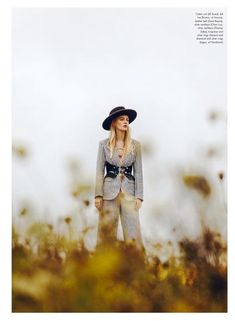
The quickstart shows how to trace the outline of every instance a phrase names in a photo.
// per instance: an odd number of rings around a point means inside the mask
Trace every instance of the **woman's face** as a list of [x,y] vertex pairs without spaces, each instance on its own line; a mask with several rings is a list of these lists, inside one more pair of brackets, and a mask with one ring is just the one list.
[[126,115],[122,115],[120,116],[115,120],[115,124],[116,128],[117,129],[121,131],[127,131],[127,129],[129,125],[129,117]]

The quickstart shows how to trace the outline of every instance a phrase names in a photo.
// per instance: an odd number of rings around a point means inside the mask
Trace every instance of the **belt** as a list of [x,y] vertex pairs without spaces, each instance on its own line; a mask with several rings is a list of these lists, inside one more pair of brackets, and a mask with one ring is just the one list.
[[106,176],[104,177],[110,177],[114,178],[119,174],[125,175],[128,179],[133,180],[135,180],[134,176],[131,174],[132,170],[132,165],[126,167],[122,166],[120,167],[113,165],[106,161],[105,163],[106,169]]

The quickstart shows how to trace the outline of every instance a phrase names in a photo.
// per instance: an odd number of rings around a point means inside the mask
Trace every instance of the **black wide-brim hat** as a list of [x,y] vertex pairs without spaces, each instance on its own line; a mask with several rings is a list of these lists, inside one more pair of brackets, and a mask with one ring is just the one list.
[[105,130],[110,130],[110,126],[113,120],[118,117],[122,115],[127,115],[129,118],[129,123],[133,122],[137,116],[137,112],[135,110],[131,109],[126,109],[126,108],[122,106],[118,106],[118,107],[113,108],[110,112],[108,117],[103,121],[102,126]]

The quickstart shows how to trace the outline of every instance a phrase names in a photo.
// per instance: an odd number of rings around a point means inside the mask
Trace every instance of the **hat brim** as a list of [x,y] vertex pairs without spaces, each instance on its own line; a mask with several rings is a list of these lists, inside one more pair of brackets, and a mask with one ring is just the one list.
[[137,116],[137,112],[135,110],[131,109],[124,109],[126,110],[121,110],[116,112],[109,116],[103,121],[102,126],[105,130],[110,130],[110,127],[113,120],[118,117],[122,115],[127,115],[129,118],[129,124],[134,121]]

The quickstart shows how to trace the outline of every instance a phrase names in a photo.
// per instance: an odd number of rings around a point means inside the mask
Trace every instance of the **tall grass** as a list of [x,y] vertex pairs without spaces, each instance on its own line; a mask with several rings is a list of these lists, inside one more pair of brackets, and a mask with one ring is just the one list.
[[[113,246],[106,244],[90,252],[85,246],[84,239],[72,239],[67,235],[60,235],[54,231],[53,225],[47,223],[39,222],[30,225],[25,236],[19,235],[14,225],[12,236],[12,256],[13,260],[12,271],[13,290],[12,295],[12,311],[17,312],[225,312],[227,308],[227,284],[226,247],[219,234],[214,232],[207,227],[195,242],[184,238],[179,242],[180,254],[176,255],[172,254],[167,261],[162,262],[158,256],[150,253],[139,253],[132,244],[128,245],[121,241],[117,241]],[[69,219],[65,217],[66,224],[72,224]]]

